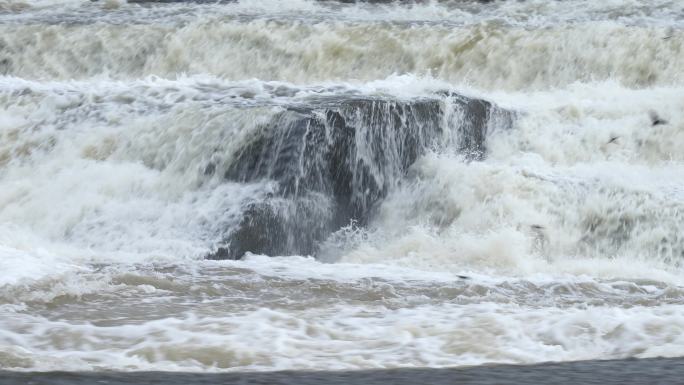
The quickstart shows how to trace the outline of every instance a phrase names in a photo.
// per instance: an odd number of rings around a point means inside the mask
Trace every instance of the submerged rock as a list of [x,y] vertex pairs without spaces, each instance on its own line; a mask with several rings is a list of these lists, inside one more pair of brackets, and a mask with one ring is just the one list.
[[353,222],[361,226],[366,225],[378,204],[402,178],[409,167],[428,149],[441,147],[453,148],[474,160],[484,158],[486,133],[493,127],[510,123],[510,114],[485,101],[454,95],[406,101],[371,98],[352,98],[340,100],[320,100],[311,106],[285,108],[246,141],[224,174],[227,180],[245,183],[262,180],[276,181],[279,189],[271,198],[249,205],[239,226],[229,232],[222,247],[208,257],[218,259],[238,259],[247,252],[271,255],[311,255],[316,253],[318,243],[336,230]]

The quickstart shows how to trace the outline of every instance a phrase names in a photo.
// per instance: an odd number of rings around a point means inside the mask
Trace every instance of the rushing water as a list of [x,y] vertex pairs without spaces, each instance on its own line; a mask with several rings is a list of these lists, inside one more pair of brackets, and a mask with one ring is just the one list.
[[119,0],[0,0],[0,369],[41,370],[194,370],[351,369],[454,366],[684,355],[684,3],[678,0],[454,1],[379,4],[305,0],[178,3],[129,3]]

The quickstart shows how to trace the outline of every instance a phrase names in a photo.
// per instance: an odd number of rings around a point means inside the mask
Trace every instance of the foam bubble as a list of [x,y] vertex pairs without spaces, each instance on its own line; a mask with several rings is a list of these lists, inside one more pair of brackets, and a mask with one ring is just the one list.
[[[384,5],[307,1],[242,1],[226,4],[129,4],[123,1],[37,0],[1,2],[0,33],[0,333],[0,368],[27,370],[199,370],[348,369],[414,366],[444,366],[680,355],[683,347],[682,271],[684,194],[683,121],[681,9],[670,1],[625,1],[425,2]],[[241,217],[245,206],[274,192],[272,183],[237,184],[224,181],[225,169],[247,139],[286,105],[305,105],[315,98],[370,96],[412,100],[447,91],[487,98],[518,113],[514,128],[490,127],[485,161],[468,161],[447,146],[419,158],[399,187],[390,192],[367,229],[348,226],[325,242],[322,258],[247,255],[244,261],[203,261]]]
[[296,369],[339,370],[404,367],[443,367],[492,363],[519,363],[636,357],[675,356],[680,354],[683,345],[684,309],[678,305],[649,308],[638,307],[629,309],[598,307],[583,309],[528,308],[508,305],[481,304],[464,307],[447,305],[397,309],[365,307],[323,307],[301,311],[278,311],[266,309],[217,317],[189,313],[182,317],[150,321],[134,325],[99,325],[48,320],[28,315],[5,317],[0,321],[0,368],[23,369],[30,365],[32,370],[69,369],[92,370],[195,370],[208,371]]
[[462,26],[344,23],[337,22],[287,23],[270,20],[211,20],[199,19],[181,25],[124,25],[103,23],[63,25],[9,24],[0,27],[5,56],[0,58],[0,73],[27,78],[81,79],[98,76],[128,79],[154,75],[171,78],[184,74],[210,74],[226,79],[238,80],[243,79],[283,80],[301,84],[331,80],[365,82],[397,74],[429,75],[445,81],[470,84],[486,89],[546,89],[560,87],[579,81],[586,82],[611,79],[631,88],[682,84],[682,62],[678,58],[683,40],[670,37],[668,26],[627,26],[612,22],[534,29],[481,24]]

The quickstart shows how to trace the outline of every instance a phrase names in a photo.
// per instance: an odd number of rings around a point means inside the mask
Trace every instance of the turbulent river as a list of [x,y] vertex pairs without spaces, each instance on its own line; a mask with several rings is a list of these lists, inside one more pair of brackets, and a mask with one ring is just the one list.
[[0,370],[98,370],[249,371],[292,369],[337,370],[410,367],[449,367],[469,365],[684,355],[684,3],[678,0],[633,0],[423,1],[415,3],[250,0],[234,2],[127,2],[123,0],[0,0]]

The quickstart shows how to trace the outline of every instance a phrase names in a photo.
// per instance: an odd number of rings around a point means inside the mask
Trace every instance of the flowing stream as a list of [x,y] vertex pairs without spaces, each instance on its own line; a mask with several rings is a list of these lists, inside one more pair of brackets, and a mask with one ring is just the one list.
[[0,370],[149,370],[194,371],[333,370],[412,367],[455,367],[495,363],[522,363],[684,355],[684,3],[679,0],[581,0],[364,2],[248,0],[217,2],[137,2],[121,0],[0,0]]

